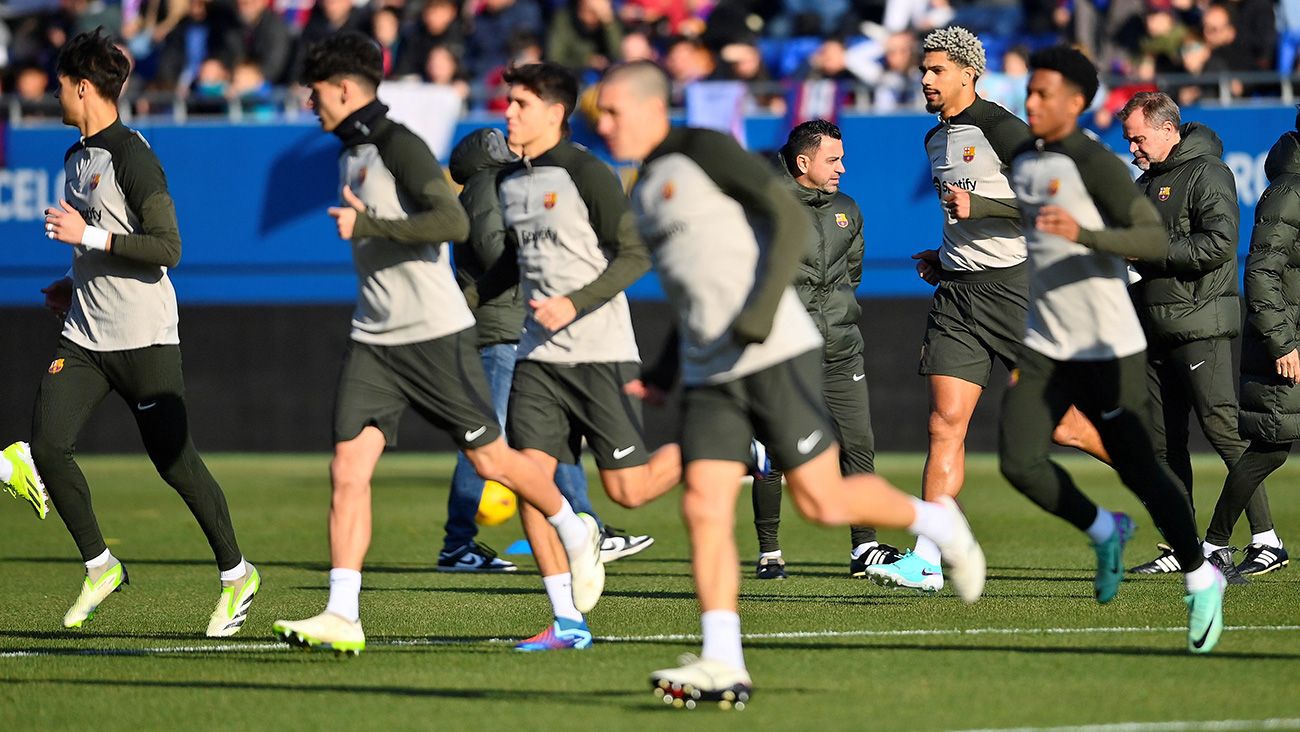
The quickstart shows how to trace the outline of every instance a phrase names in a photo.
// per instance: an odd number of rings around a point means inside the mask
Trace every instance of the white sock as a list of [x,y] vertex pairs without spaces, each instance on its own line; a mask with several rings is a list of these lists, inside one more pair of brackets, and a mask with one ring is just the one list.
[[941,560],[942,554],[937,544],[929,538],[924,536],[918,536],[913,551],[917,556],[935,566],[939,566]]
[[582,623],[583,617],[574,604],[572,592],[572,580],[571,573],[564,573],[543,577],[543,582],[552,606],[555,618],[569,620]]
[[941,559],[939,544],[951,540],[954,531],[952,515],[944,508],[937,504],[912,498],[916,518],[907,529],[917,537],[914,553],[931,564],[938,565]]
[[589,539],[587,526],[576,514],[567,500],[562,498],[562,507],[555,515],[547,517],[548,522],[556,529],[562,544],[569,551],[581,548]]
[[769,552],[760,552],[759,559],[761,560],[765,558],[783,558],[782,550],[776,550]]
[[739,615],[735,612],[722,610],[713,610],[702,613],[701,620],[703,635],[703,646],[701,658],[723,662],[738,669],[745,669],[741,640]]
[[339,615],[352,622],[357,622],[359,618],[359,595],[361,587],[361,573],[356,570],[340,568],[332,568],[329,574],[330,593],[326,611]]
[[851,552],[851,558],[856,559],[860,558],[866,551],[879,545],[877,541],[873,541],[869,542],[865,542],[857,545]]
[[232,582],[244,577],[247,572],[245,559],[241,556],[239,563],[234,568],[220,571],[220,580],[223,582]]
[[1202,554],[1207,557],[1214,552],[1226,547],[1223,546],[1219,546],[1206,541],[1202,545]]
[[114,558],[109,549],[105,549],[100,555],[84,563],[87,570],[92,570],[108,565]]
[[[1270,530],[1262,533],[1252,534],[1251,543],[1264,545],[1275,548],[1280,548],[1284,546],[1274,530]],[[0,467],[0,477],[3,472],[2,467]],[[1,476],[0,480],[4,480]]]
[[1186,587],[1189,593],[1195,593],[1206,589],[1212,586],[1215,581],[1215,571],[1210,562],[1205,561],[1196,569],[1185,573],[1184,577]]
[[1094,544],[1099,544],[1106,541],[1112,537],[1115,532],[1116,528],[1115,520],[1113,514],[1098,507],[1096,515],[1091,525],[1086,529],[1086,533]]
[[12,478],[14,472],[14,468],[7,458],[0,455],[0,482],[8,483]]

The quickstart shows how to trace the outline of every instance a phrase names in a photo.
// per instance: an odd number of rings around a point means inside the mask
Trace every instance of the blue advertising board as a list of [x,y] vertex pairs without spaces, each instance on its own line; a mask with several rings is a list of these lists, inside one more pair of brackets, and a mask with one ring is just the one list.
[[[312,124],[226,124],[138,125],[162,160],[176,204],[183,242],[182,263],[172,274],[180,300],[186,304],[331,303],[352,301],[356,287],[347,244],[338,240],[325,209],[337,201],[337,140]],[[841,117],[846,149],[843,191],[857,199],[865,217],[866,257],[860,297],[928,296],[931,289],[915,276],[911,255],[940,241],[940,217],[922,145],[923,135],[935,122],[927,115]],[[75,131],[58,125],[7,129],[0,178],[0,242],[5,262],[0,271],[0,305],[39,305],[39,290],[68,268],[70,249],[42,237],[42,211],[59,200],[64,150],[77,139]],[[1280,134],[1293,128],[1294,107],[1188,108],[1184,117],[1210,125],[1225,142],[1224,158],[1236,176],[1242,212],[1241,251],[1248,247],[1254,204],[1267,184],[1262,167],[1267,151]],[[752,150],[775,149],[784,141],[784,121],[776,118],[747,119],[747,137]],[[633,298],[654,299],[663,295],[651,274],[629,290]],[[500,121],[467,118],[458,126],[457,139],[477,127]],[[1114,150],[1126,150],[1117,127],[1100,135]]]

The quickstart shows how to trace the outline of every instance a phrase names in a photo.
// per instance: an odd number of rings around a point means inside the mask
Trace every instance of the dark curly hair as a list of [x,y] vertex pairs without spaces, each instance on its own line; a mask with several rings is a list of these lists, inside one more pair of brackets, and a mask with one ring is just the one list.
[[93,31],[78,34],[63,46],[56,65],[56,73],[76,81],[87,80],[105,100],[116,102],[130,73],[130,64],[124,53],[116,46],[112,37],[104,33],[104,29],[101,25]]
[[372,89],[377,89],[383,75],[383,64],[381,51],[375,42],[362,33],[348,30],[335,33],[309,47],[299,79],[300,83],[308,85],[345,76],[352,77],[364,83]]
[[1083,53],[1072,47],[1061,45],[1035,52],[1029,59],[1030,70],[1049,70],[1059,72],[1065,80],[1082,94],[1086,108],[1091,104],[1099,88],[1098,72],[1095,66]]

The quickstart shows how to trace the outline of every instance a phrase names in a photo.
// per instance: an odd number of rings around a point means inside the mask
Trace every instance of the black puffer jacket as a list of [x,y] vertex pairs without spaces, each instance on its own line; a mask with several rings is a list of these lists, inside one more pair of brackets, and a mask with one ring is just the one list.
[[1242,436],[1272,442],[1300,441],[1300,388],[1277,375],[1275,361],[1300,346],[1297,331],[1300,326],[1300,133],[1288,132],[1275,143],[1266,159],[1265,171],[1270,183],[1258,204],[1245,277],[1247,312],[1243,341],[1239,424]]
[[[470,134],[460,141],[451,153],[448,167],[453,179],[464,187],[459,198],[470,219],[470,233],[467,240],[455,243],[453,249],[458,281],[463,289],[472,285],[502,256],[516,257],[515,251],[509,244],[495,182],[498,169],[516,159],[507,146],[503,133],[493,128],[484,128]],[[473,311],[477,321],[478,347],[519,341],[523,326],[524,312],[519,286],[515,285],[477,305]]]
[[1209,338],[1236,336],[1240,331],[1241,314],[1237,283],[1237,248],[1239,217],[1236,188],[1232,173],[1222,161],[1222,143],[1213,131],[1197,123],[1186,123],[1180,129],[1182,140],[1164,161],[1153,165],[1136,181],[1161,214],[1170,241],[1169,254],[1164,262],[1133,264],[1143,279],[1133,287],[1133,299],[1149,337],[1167,345]]
[[855,293],[861,281],[864,251],[861,211],[852,198],[840,192],[829,194],[802,186],[795,182],[783,154],[779,153],[776,161],[786,183],[799,201],[808,207],[811,214],[808,246],[793,283],[802,301],[824,338],[824,361],[831,362],[859,355],[863,350],[863,339],[858,325],[862,310]]

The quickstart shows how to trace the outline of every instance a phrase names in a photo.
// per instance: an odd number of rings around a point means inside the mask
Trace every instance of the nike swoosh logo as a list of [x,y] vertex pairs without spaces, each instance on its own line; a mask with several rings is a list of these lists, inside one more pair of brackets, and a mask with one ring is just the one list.
[[1204,364],[1205,362],[1203,359],[1202,361],[1197,363],[1197,364],[1190,366],[1190,370],[1194,371]]
[[851,378],[856,382],[861,381],[865,378],[865,374],[856,374]]
[[635,446],[630,446],[628,447],[614,450],[613,455],[614,459],[622,459],[636,450]]
[[796,448],[800,454],[807,454],[815,448],[822,438],[822,430],[814,430],[813,432],[796,442]]
[[138,411],[146,411],[156,406],[157,402],[153,402],[148,404],[138,403],[137,408]]
[[466,431],[464,436],[467,442],[471,442],[473,441],[485,433],[487,427],[484,425],[473,431]]
[[1100,416],[1104,420],[1111,420],[1125,412],[1123,407],[1118,407],[1117,409],[1102,412]]
[[922,576],[938,576],[943,573],[940,571],[932,571],[924,568],[921,572]]
[[1212,621],[1207,627],[1201,638],[1193,642],[1193,646],[1198,649],[1203,647],[1213,627],[1213,621]]

